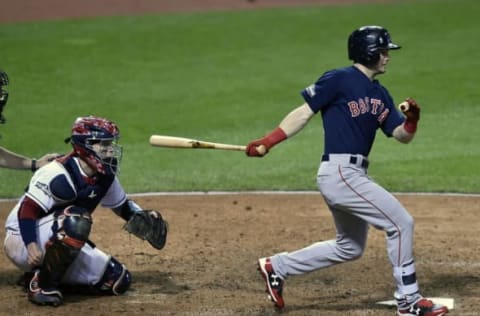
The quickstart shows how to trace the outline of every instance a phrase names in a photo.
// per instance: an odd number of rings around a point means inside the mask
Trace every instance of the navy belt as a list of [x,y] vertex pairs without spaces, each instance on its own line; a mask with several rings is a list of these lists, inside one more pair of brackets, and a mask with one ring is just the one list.
[[[369,165],[369,161],[365,158],[363,159],[353,155],[351,155],[350,158],[349,162],[352,164],[357,165],[358,159],[361,159],[361,164],[359,165],[363,168],[367,169]],[[321,160],[324,161],[329,161],[330,159],[329,155],[327,154],[323,154]]]

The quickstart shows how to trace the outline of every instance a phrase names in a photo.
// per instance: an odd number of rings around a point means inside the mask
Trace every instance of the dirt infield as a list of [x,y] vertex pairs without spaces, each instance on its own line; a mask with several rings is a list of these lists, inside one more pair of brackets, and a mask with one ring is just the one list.
[[[334,238],[334,231],[330,216],[319,194],[280,195],[276,194],[225,194],[219,195],[191,195],[134,197],[145,208],[159,209],[169,221],[171,230],[166,248],[158,252],[147,244],[122,231],[122,221],[109,210],[99,209],[94,212],[94,224],[91,238],[99,248],[115,256],[129,268],[133,275],[133,287],[125,297],[97,297],[66,295],[66,304],[58,308],[38,307],[28,303],[26,295],[15,283],[19,274],[3,254],[0,258],[0,315],[38,315],[45,313],[52,315],[141,315],[272,315],[276,313],[265,295],[263,283],[255,268],[256,258],[282,251],[291,251],[321,240]],[[456,305],[452,315],[480,315],[480,244],[478,236],[478,214],[471,211],[478,208],[480,197],[418,196],[402,195],[398,197],[416,218],[415,249],[418,279],[425,294],[436,297],[453,297]],[[394,289],[391,269],[386,254],[384,233],[371,229],[366,252],[358,261],[288,279],[284,291],[287,306],[284,315],[394,315],[394,309],[373,304],[378,301],[390,299]],[[1,226],[13,202],[1,204]],[[0,236],[3,241],[4,233],[2,229]]]
[[[133,276],[133,288],[123,297],[99,297],[75,295],[65,295],[65,305],[55,308],[34,306],[27,301],[26,294],[15,284],[19,273],[2,253],[0,259],[0,315],[277,315],[266,297],[263,283],[255,268],[256,259],[282,251],[291,251],[318,241],[334,238],[333,223],[320,194],[245,194],[212,194],[143,196],[134,198],[142,207],[160,210],[170,224],[170,233],[166,248],[160,252],[122,230],[123,222],[109,210],[99,209],[94,212],[94,224],[91,238],[99,248],[111,254],[128,267]],[[418,280],[425,295],[436,297],[450,297],[455,299],[455,308],[450,315],[480,315],[480,285],[479,196],[417,195],[398,195],[399,199],[416,219],[415,250]],[[327,316],[394,315],[395,309],[374,304],[378,301],[390,299],[395,287],[385,248],[385,235],[371,228],[366,253],[357,261],[287,279],[284,294],[287,305],[284,315],[323,315]],[[335,3],[346,3],[351,1],[256,0],[252,1],[230,0],[82,0],[16,0],[0,5],[0,23],[20,21],[103,15],[118,15],[187,10],[230,9],[251,9],[276,5]],[[0,203],[0,225],[4,227],[4,222],[15,201]],[[0,240],[5,237],[1,229]]]

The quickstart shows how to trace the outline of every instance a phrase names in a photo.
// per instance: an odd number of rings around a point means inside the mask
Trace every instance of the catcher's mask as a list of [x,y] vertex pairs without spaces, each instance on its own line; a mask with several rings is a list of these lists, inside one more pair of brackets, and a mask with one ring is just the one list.
[[8,95],[9,95],[7,91],[3,89],[3,85],[4,86],[8,85],[9,81],[8,76],[4,71],[0,69],[0,124],[4,124],[6,122],[5,118],[2,113],[3,113],[4,106],[6,105],[8,99]]
[[373,65],[379,61],[381,50],[392,50],[399,49],[402,47],[393,43],[387,30],[380,26],[363,26],[351,33],[348,40],[348,57],[356,63],[359,63],[369,67]]
[[73,124],[71,137],[66,139],[72,144],[75,154],[88,163],[91,168],[102,174],[116,174],[119,170],[119,165],[122,155],[122,148],[118,143],[119,135],[119,130],[116,124],[106,119],[89,115],[88,117],[78,117]]

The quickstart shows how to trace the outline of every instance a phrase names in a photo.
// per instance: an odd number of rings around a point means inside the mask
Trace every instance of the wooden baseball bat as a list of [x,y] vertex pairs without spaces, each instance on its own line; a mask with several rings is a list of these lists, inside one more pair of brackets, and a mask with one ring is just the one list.
[[409,103],[406,101],[402,102],[398,105],[398,107],[401,112],[407,112],[409,109]]
[[159,135],[152,135],[149,141],[152,146],[178,148],[208,149],[234,150],[235,151],[246,151],[246,146],[241,145],[225,144],[192,139],[188,138],[171,136]]

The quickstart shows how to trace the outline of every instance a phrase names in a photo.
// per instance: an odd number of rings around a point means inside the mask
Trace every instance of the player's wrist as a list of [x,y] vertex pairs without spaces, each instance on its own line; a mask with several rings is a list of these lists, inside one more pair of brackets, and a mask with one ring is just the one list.
[[287,139],[287,136],[283,129],[279,127],[278,127],[270,133],[264,137],[264,145],[269,149],[286,139]]
[[404,127],[405,131],[412,134],[416,132],[418,124],[418,120],[409,118],[407,117],[406,121],[404,123]]
[[33,158],[31,160],[30,168],[32,172],[34,172],[38,169],[37,166],[37,160]]

